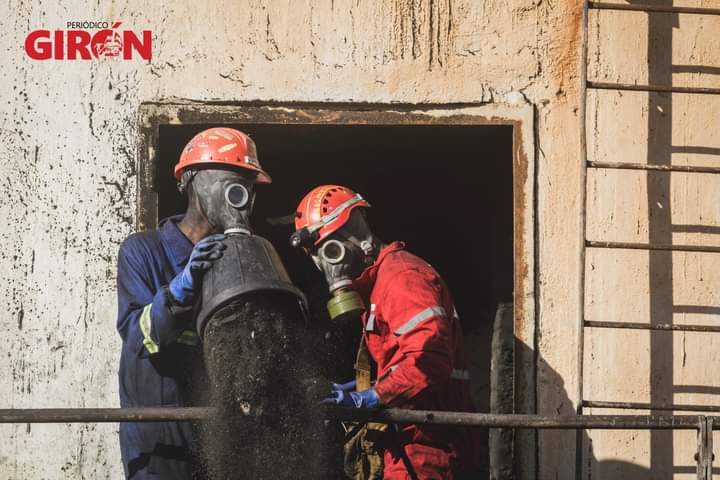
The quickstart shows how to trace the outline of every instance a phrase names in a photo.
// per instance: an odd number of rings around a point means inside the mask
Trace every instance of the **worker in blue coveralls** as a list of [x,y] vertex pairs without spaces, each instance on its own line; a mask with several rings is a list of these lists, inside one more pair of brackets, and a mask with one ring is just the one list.
[[[168,218],[160,222],[157,230],[133,234],[124,241],[119,250],[117,282],[119,308],[117,327],[123,342],[118,376],[121,407],[189,406],[195,403],[197,390],[204,390],[204,374],[194,314],[201,290],[202,274],[223,254],[222,211],[217,202],[230,205],[247,214],[242,218],[248,219],[254,199],[254,184],[271,182],[270,176],[259,166],[254,142],[245,134],[235,129],[217,127],[200,132],[186,146],[175,169],[179,187],[189,198],[186,214]],[[197,479],[202,477],[193,446],[191,425],[186,422],[160,422],[156,423],[122,423],[120,427],[120,446],[126,478],[135,480],[150,479]]]

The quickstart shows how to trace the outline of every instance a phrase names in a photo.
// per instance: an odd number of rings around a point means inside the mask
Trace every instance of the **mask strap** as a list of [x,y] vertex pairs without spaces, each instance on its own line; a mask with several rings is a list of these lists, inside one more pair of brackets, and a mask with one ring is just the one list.
[[256,193],[253,188],[251,199],[250,198],[249,206],[248,208],[250,213],[252,213],[254,206],[256,195]]
[[177,187],[181,194],[186,194],[187,189],[190,184],[197,174],[199,170],[190,170],[187,178],[184,173],[179,181]]
[[375,252],[375,246],[372,241],[364,240],[359,240],[358,238],[351,234],[346,233],[342,227],[341,229],[335,232],[340,238],[349,242],[360,249],[366,258],[372,258]]

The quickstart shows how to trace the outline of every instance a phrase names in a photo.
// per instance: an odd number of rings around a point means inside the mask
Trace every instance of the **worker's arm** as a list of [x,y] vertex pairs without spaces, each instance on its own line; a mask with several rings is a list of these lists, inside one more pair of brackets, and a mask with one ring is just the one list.
[[442,295],[443,284],[437,275],[413,270],[409,270],[395,276],[382,302],[382,317],[389,325],[392,334],[396,337],[402,357],[400,361],[391,367],[391,371],[376,383],[374,388],[383,406],[395,406],[411,399],[429,386],[447,381],[450,377],[452,370],[453,347],[450,341],[450,330],[453,312],[447,312],[443,306]]
[[135,237],[131,237],[121,245],[119,252],[117,276],[118,310],[117,328],[123,340],[140,356],[146,356],[157,353],[162,350],[164,346],[177,341],[191,320],[192,305],[182,306],[173,301],[166,285],[156,291],[151,280],[152,271],[149,265],[159,261],[144,242]]

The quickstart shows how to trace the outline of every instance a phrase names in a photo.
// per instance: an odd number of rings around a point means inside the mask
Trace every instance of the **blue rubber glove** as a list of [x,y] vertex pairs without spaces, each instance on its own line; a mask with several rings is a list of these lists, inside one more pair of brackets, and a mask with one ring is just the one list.
[[357,384],[356,380],[354,380],[343,384],[339,384],[333,383],[332,386],[332,391],[340,391],[348,393],[348,392],[355,391],[356,389],[356,384]]
[[226,247],[222,242],[226,236],[222,234],[215,234],[204,238],[195,245],[190,255],[190,257],[185,267],[170,283],[168,287],[170,294],[178,305],[186,306],[195,302],[200,281],[204,272],[209,269],[214,261],[222,257],[223,251]]
[[357,382],[353,381],[345,384],[337,384],[333,383],[332,390],[329,396],[322,400],[320,403],[326,405],[334,405],[352,408],[378,408],[380,404],[379,398],[373,387],[369,389],[360,392],[354,391]]
[[349,400],[349,393],[356,390],[356,381],[352,381],[347,383],[343,384],[332,383],[331,391],[330,395],[321,401],[320,404],[331,405],[340,405]]

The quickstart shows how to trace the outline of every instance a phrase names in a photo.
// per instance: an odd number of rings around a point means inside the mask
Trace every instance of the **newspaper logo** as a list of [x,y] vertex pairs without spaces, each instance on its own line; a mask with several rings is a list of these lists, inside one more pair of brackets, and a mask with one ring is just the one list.
[[152,30],[143,30],[138,34],[131,30],[120,30],[121,22],[99,22],[67,22],[66,30],[35,30],[29,33],[25,40],[25,52],[33,60],[92,60],[106,58],[120,60],[130,60],[137,58],[152,60]]

